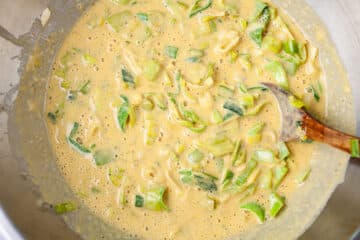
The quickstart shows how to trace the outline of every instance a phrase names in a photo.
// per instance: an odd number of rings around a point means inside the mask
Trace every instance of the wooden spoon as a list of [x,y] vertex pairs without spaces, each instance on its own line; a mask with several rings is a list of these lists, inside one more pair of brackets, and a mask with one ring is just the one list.
[[[292,96],[290,93],[271,83],[263,83],[275,96],[278,102],[282,117],[281,116],[282,121],[280,137],[280,140],[286,142],[299,139],[305,136],[310,139],[328,144],[336,148],[340,149],[349,153],[352,153],[351,140],[355,141],[360,139],[359,137],[352,136],[336,130],[325,125],[314,118],[303,108],[299,109],[290,104],[289,97]],[[360,157],[360,156],[352,156],[355,157]]]

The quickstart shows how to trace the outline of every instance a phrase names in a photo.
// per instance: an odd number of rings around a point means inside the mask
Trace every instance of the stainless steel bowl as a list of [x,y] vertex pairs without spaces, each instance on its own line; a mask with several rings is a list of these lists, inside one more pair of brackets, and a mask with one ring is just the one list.
[[[18,84],[19,78],[17,71],[19,63],[16,57],[20,52],[20,48],[1,38],[0,40],[0,154],[0,239],[75,239],[79,237],[68,229],[61,219],[46,210],[39,211],[39,207],[42,203],[38,201],[38,196],[30,183],[24,179],[27,175],[22,175],[22,169],[12,156],[7,134],[7,115],[3,110],[9,106],[7,102],[15,92],[11,90]],[[327,26],[338,49],[340,55],[348,71],[358,115],[358,135],[360,135],[360,94],[356,92],[360,89],[360,14],[360,1],[350,0],[307,0],[321,17]],[[339,186],[329,201],[325,209],[309,230],[300,239],[328,239],[347,239],[356,237],[356,231],[360,225],[360,189],[357,185],[360,181],[360,162],[351,160],[347,173],[345,182]],[[41,12],[46,8],[47,0],[0,0],[0,25],[14,35],[7,34],[7,38],[17,37],[28,31],[35,18],[40,16]]]

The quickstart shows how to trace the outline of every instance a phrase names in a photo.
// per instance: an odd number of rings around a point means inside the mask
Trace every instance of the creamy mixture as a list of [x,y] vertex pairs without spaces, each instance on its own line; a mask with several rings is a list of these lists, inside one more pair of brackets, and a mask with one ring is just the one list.
[[[275,99],[260,82],[273,82],[297,96],[288,100],[296,107],[305,107],[319,115],[323,114],[324,103],[323,88],[319,80],[322,74],[317,61],[317,50],[308,43],[298,28],[269,2],[246,0],[99,0],[79,21],[66,39],[55,63],[47,94],[46,114],[48,119],[48,129],[59,167],[69,184],[82,202],[105,221],[124,231],[149,239],[223,239],[247,231],[256,225],[280,216],[286,209],[287,198],[302,185],[311,171],[309,163],[313,149],[311,140],[305,138],[298,142],[284,143],[279,141],[280,113]],[[54,206],[59,214],[77,209],[71,201]]]

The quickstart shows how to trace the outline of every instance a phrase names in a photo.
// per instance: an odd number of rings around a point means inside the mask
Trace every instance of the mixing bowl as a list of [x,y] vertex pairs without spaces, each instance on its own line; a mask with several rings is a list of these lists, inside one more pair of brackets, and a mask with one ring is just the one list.
[[[41,197],[61,199],[71,195],[71,191],[65,187],[61,179],[51,178],[51,186],[48,182],[53,170],[47,161],[38,161],[32,166],[20,160],[31,156],[23,156],[20,143],[27,142],[31,147],[33,143],[42,142],[36,135],[30,136],[26,139],[21,138],[23,133],[29,130],[41,130],[41,125],[29,123],[21,130],[15,121],[13,102],[19,90],[20,73],[27,72],[28,68],[37,63],[37,55],[33,53],[29,64],[25,65],[25,58],[33,48],[34,41],[47,41],[51,39],[60,43],[62,38],[73,23],[81,7],[86,5],[89,1],[1,0],[0,5],[0,40],[0,191],[0,239],[79,239],[78,235],[67,227],[63,220],[53,214],[47,201],[43,201]],[[348,132],[353,132],[355,124],[353,112],[360,113],[360,96],[357,92],[360,87],[360,67],[357,66],[360,61],[360,2],[351,0],[330,0],[326,1],[312,0],[306,0],[321,18],[327,27],[349,76],[350,86],[337,91],[336,83],[346,80],[344,75],[337,75],[344,78],[331,81],[328,89],[335,92],[336,98],[328,100],[342,107],[338,113],[328,104],[330,115],[327,120],[329,124]],[[317,219],[300,238],[301,239],[334,239],[356,239],[356,232],[360,224],[360,190],[357,185],[360,181],[360,163],[350,159],[344,183],[338,187]],[[346,164],[346,156],[327,147],[320,145],[320,151],[331,153],[321,158],[324,162],[333,158],[337,158],[343,161],[342,167],[336,169],[340,172],[328,174],[335,174],[336,178],[331,185],[335,186],[342,181]],[[75,232],[88,232],[95,227],[99,233],[108,227],[102,225],[82,224],[89,216],[85,214],[64,220],[76,227]],[[57,29],[57,32],[51,31],[56,25],[43,29],[39,21],[33,25],[34,20],[49,6],[54,11],[50,22],[61,22],[62,29]],[[20,86],[20,91],[33,95],[39,94],[36,86],[44,80],[27,77],[31,80],[31,84]],[[329,187],[325,195],[320,199],[313,212],[312,218],[316,217],[334,188]],[[314,27],[306,16],[307,10],[300,9],[296,15],[298,22],[307,21],[308,30]],[[278,5],[290,10],[296,8],[300,0],[288,1],[277,0]],[[43,178],[34,178],[28,172],[29,167],[48,174],[37,174]],[[44,150],[47,146],[39,144],[37,153],[42,152],[45,160],[50,153]],[[39,189],[34,185],[33,181],[47,190],[45,196],[40,197]],[[298,228],[302,233],[312,221],[308,221],[301,226],[288,226]],[[356,133],[360,134],[360,116],[358,116]],[[330,49],[323,46],[327,54],[337,54]],[[33,116],[32,121],[42,117],[40,112]],[[38,39],[41,33],[51,38],[43,39]],[[52,56],[56,51],[55,47],[47,53]],[[65,189],[59,193],[57,185]],[[322,61],[323,65],[332,64],[326,61]],[[338,68],[341,73],[342,68],[340,62]],[[33,106],[29,103],[23,102],[29,107]],[[329,165],[337,163],[329,160]],[[351,97],[350,88],[352,89],[353,102]],[[29,89],[21,89],[26,85]],[[321,176],[326,177],[326,171]],[[314,21],[314,26],[319,23]],[[63,16],[69,16],[66,20]]]

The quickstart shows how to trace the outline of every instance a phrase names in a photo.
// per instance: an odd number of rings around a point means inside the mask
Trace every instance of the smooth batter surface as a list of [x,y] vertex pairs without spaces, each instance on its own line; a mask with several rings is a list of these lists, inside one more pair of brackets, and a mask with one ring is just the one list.
[[[264,207],[269,222],[269,194],[275,192],[285,198],[298,188],[298,177],[309,169],[309,161],[313,148],[310,143],[289,143],[290,156],[285,160],[279,160],[278,133],[280,126],[280,115],[275,100],[269,91],[249,90],[244,92],[244,88],[258,87],[262,81],[276,82],[274,75],[265,67],[273,60],[279,61],[280,50],[276,53],[260,47],[249,37],[255,8],[255,1],[213,1],[211,7],[190,18],[189,13],[194,1],[182,1],[182,5],[174,1],[141,1],[116,4],[109,0],[99,0],[74,27],[59,53],[49,85],[46,114],[52,113],[56,116],[49,119],[48,127],[59,167],[72,188],[89,208],[106,221],[126,231],[148,239],[223,239],[247,230],[259,222],[254,215],[239,207],[252,201]],[[311,111],[322,115],[324,102],[319,81],[321,72],[317,65],[316,51],[285,16],[274,12],[265,34],[286,43],[292,39],[307,46],[307,58],[294,75],[287,74],[290,89]],[[223,182],[226,171],[231,171],[234,175],[229,185],[236,185],[236,180],[241,176],[257,150],[273,151],[274,162],[266,163],[257,160],[257,165],[237,192],[226,191]],[[166,208],[148,209],[134,206],[136,195],[145,196],[150,190],[161,187],[166,190],[163,198]],[[209,174],[215,177],[212,182],[217,188],[205,189],[194,180],[190,183],[183,180],[182,170]],[[288,172],[277,188],[272,175],[272,185],[264,187],[263,180],[279,166],[287,166]],[[124,107],[124,95],[128,98],[128,107],[133,113],[122,130],[118,120],[119,111]],[[230,150],[223,154],[215,154],[207,146],[215,141],[225,141]],[[256,140],[249,140],[248,130],[258,123],[266,124]],[[241,141],[241,151],[246,153],[242,161],[233,164],[232,157],[237,141]],[[70,138],[87,149],[89,153],[83,153],[68,140],[75,121],[79,124],[78,131]],[[128,10],[120,27],[115,30],[110,17]],[[191,122],[192,131],[184,122],[186,112],[196,113],[199,120]],[[243,117],[223,107],[228,101],[243,110]],[[150,63],[158,63],[159,69],[150,80],[148,70]],[[169,45],[178,48],[176,59],[170,57],[166,49]],[[201,161],[194,163],[189,155],[196,150],[202,154]],[[124,70],[132,76],[133,83],[124,81]],[[106,161],[97,165],[94,156],[105,156]],[[314,87],[320,96],[319,103],[309,88]],[[288,24],[291,33],[282,25],[280,20]],[[228,119],[224,118],[229,112],[234,115]],[[244,20],[249,20],[248,26],[244,25]],[[259,111],[252,111],[265,104]],[[231,90],[223,92],[223,86]],[[197,59],[188,60],[196,55]]]

